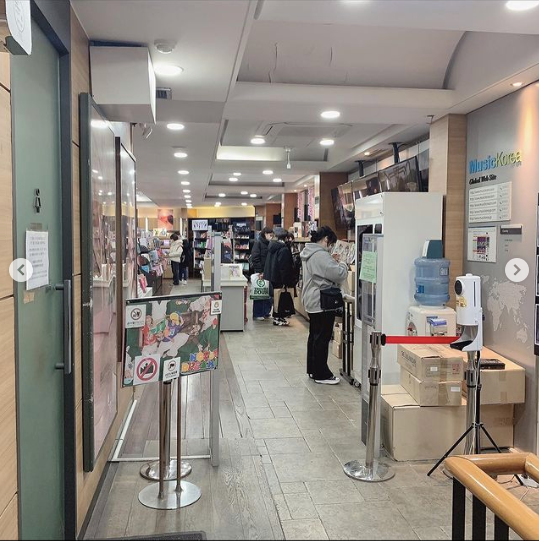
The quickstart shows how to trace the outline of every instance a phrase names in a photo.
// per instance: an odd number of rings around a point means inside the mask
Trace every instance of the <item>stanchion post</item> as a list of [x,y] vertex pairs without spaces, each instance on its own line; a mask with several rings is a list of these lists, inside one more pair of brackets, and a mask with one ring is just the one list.
[[210,461],[212,466],[216,467],[219,465],[220,457],[220,422],[219,415],[220,393],[219,370],[212,370],[210,376]]
[[369,400],[369,414],[367,431],[366,452],[366,460],[363,464],[358,461],[352,461],[345,464],[343,468],[347,476],[354,479],[366,482],[381,482],[391,479],[395,474],[388,466],[381,464],[375,459],[377,455],[375,446],[377,431],[379,428],[379,404],[381,397],[381,359],[382,333],[374,330],[371,335],[371,350],[372,354],[369,370],[369,383],[370,387]]
[[170,382],[161,382],[159,385],[160,411],[159,418],[159,437],[160,441],[159,460],[159,499],[164,498],[164,485],[167,472],[167,468],[170,462],[170,425],[171,403],[171,387]]

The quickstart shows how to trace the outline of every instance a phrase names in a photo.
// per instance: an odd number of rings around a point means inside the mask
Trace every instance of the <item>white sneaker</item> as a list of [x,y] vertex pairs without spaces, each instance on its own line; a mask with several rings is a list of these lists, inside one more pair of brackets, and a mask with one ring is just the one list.
[[333,376],[332,378],[324,380],[315,380],[315,383],[320,384],[331,385],[335,385],[340,383],[340,378]]
[[257,321],[263,321],[266,319],[263,317],[255,317],[254,320]]

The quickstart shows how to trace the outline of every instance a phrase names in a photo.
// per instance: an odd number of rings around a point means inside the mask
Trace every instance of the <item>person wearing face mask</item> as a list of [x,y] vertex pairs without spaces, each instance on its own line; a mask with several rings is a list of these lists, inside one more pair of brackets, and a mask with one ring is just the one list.
[[334,376],[327,364],[329,345],[332,335],[335,319],[335,311],[323,311],[320,302],[320,290],[337,286],[346,280],[348,272],[347,264],[339,261],[338,255],[329,253],[337,241],[336,233],[326,225],[311,234],[311,242],[307,243],[300,256],[302,261],[303,275],[302,301],[310,320],[307,354],[307,373],[316,383],[334,385],[340,382],[339,378]]

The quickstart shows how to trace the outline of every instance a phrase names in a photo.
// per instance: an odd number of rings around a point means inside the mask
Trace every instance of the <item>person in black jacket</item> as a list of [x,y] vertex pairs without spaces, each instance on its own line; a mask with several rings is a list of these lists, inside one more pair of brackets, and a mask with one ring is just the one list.
[[[285,243],[288,232],[283,228],[279,227],[274,229],[276,240],[272,240],[269,244],[268,253],[264,270],[264,279],[269,280],[274,289],[280,289],[284,287],[294,287],[296,283],[292,253]],[[273,317],[273,324],[279,326],[287,326],[288,323],[284,316],[278,312],[278,306],[274,306]]]
[[183,249],[180,264],[180,283],[187,286],[189,264],[191,260],[192,256],[188,239],[184,238],[183,241]]
[[[259,274],[262,280],[264,277],[264,269],[267,257],[270,240],[273,238],[273,229],[269,227],[264,227],[260,233],[258,238],[254,244],[251,255],[251,257],[253,272]],[[270,299],[266,300],[257,300],[253,301],[253,319],[259,321],[270,318],[272,307],[272,299],[270,294]]]

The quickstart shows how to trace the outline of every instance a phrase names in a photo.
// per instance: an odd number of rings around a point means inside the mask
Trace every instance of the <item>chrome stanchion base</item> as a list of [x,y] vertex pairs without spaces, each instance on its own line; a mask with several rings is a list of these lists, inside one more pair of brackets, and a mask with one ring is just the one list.
[[376,462],[373,468],[369,468],[363,463],[356,460],[347,463],[342,467],[347,476],[353,479],[365,482],[381,482],[386,481],[394,477],[395,473],[387,466]]
[[[156,461],[145,464],[140,471],[140,475],[144,478],[150,480],[159,480],[159,461]],[[164,480],[169,481],[177,479],[177,459],[172,459],[166,469]],[[192,467],[190,463],[185,461],[181,461],[181,478],[187,477],[192,471]]]
[[159,496],[159,483],[155,483],[143,489],[139,494],[139,502],[148,508],[164,510],[171,510],[186,507],[193,504],[201,498],[201,490],[195,485],[191,483],[183,481],[181,483],[181,492],[176,492],[177,485],[176,481],[168,481],[164,483],[164,491],[161,498]]

